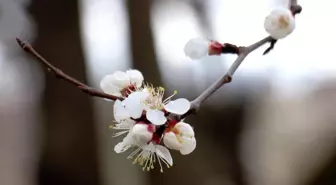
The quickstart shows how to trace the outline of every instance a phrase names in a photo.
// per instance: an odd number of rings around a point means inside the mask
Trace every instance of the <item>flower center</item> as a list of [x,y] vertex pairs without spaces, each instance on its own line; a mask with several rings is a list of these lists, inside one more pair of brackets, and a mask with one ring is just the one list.
[[280,16],[279,20],[278,18],[279,23],[279,27],[281,28],[285,28],[288,27],[289,24],[288,17],[284,16]]
[[176,90],[175,92],[174,90],[174,94],[163,100],[165,89],[162,87],[153,87],[153,85],[149,84],[145,84],[143,88],[143,90],[148,92],[149,93],[149,97],[143,102],[148,108],[153,109],[159,110],[163,110],[165,104],[166,104],[170,101],[173,96],[177,94]]
[[163,107],[162,99],[164,94],[164,88],[160,87],[155,88],[151,85],[145,85],[144,90],[148,92],[149,94],[149,96],[144,102],[145,105],[149,107],[147,108],[154,109],[162,109]]
[[149,152],[151,151],[143,150],[141,151],[140,147],[139,149],[135,150],[128,158],[132,159],[135,155],[138,156],[134,159],[133,164],[139,163],[138,164],[142,166],[143,166],[143,170],[146,171],[144,170],[151,171],[149,170],[154,169],[154,164],[156,160],[155,159],[155,153]]
[[160,127],[159,125],[159,129],[158,127],[153,135],[152,140],[153,143],[159,144],[161,141],[162,136],[166,128],[167,128],[166,125],[161,125]]

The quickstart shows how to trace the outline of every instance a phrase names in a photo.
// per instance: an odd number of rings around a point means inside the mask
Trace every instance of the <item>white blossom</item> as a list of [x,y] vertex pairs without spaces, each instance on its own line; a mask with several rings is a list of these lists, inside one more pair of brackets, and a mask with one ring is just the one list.
[[169,151],[166,147],[162,146],[151,140],[155,131],[154,125],[148,124],[137,123],[129,129],[129,131],[125,138],[114,147],[115,153],[120,153],[124,152],[133,147],[137,148],[127,157],[131,159],[134,158],[134,164],[137,163],[143,166],[143,170],[148,170],[154,169],[154,164],[157,160],[160,166],[160,171],[163,172],[162,163],[166,165],[168,168],[173,165],[173,161]]
[[193,128],[188,124],[183,122],[179,122],[168,132],[164,135],[163,139],[164,145],[171,149],[178,150],[179,150],[181,154],[185,155],[189,154],[194,151],[196,147],[196,143],[195,134]]
[[[165,88],[159,87],[154,87],[151,85],[139,85],[143,80],[141,73],[135,70],[128,70],[126,73],[120,72],[115,73],[111,76],[106,77],[102,86],[108,87],[112,87],[119,90],[122,95],[121,89],[129,88],[130,84],[137,87],[131,89],[127,89],[127,94],[122,101],[118,100],[115,101],[113,110],[116,123],[113,128],[117,131],[114,136],[126,135],[114,148],[116,153],[122,153],[132,148],[136,148],[129,156],[129,158],[134,158],[134,163],[138,163],[143,166],[143,170],[149,171],[154,168],[155,161],[159,163],[161,172],[163,172],[162,164],[166,164],[168,168],[173,165],[173,161],[169,151],[166,147],[160,144],[164,137],[167,147],[178,150],[184,155],[193,151],[196,146],[196,142],[192,128],[186,126],[183,122],[173,125],[172,131],[170,126],[171,122],[167,118],[167,113],[178,115],[184,115],[190,108],[190,103],[187,99],[181,98],[174,100],[170,100],[177,92],[163,100]],[[109,81],[114,83],[104,83]]]
[[276,39],[280,39],[284,38],[293,32],[295,28],[295,21],[294,17],[289,9],[284,7],[274,9],[268,16],[266,16],[264,23],[264,27],[267,33],[269,33],[272,38]]
[[123,90],[127,90],[130,88],[134,88],[133,86],[137,87],[141,87],[141,86],[143,82],[144,78],[141,72],[137,70],[129,70],[125,72],[119,71],[117,71],[112,74],[107,75],[101,80],[100,85],[101,89],[106,93],[117,96],[124,96],[122,93]]
[[143,170],[150,171],[148,170],[154,169],[154,166],[155,162],[158,162],[160,166],[160,171],[163,172],[162,161],[169,169],[173,164],[173,160],[169,151],[166,147],[150,142],[149,144],[143,145],[138,148],[134,151],[127,157],[134,160],[133,164],[137,163],[142,166],[143,166]]

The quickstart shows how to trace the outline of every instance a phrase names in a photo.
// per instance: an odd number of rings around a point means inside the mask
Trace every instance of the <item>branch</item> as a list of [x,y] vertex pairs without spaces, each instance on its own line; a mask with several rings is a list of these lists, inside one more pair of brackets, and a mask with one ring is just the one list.
[[53,73],[57,76],[55,77],[62,79],[75,86],[83,92],[91,96],[103,98],[111,100],[118,100],[116,99],[122,100],[123,98],[104,93],[104,92],[95,89],[85,84],[66,74],[56,67],[54,66],[45,59],[29,44],[25,42],[18,38],[16,38],[17,42],[22,49],[36,58],[48,71]]
[[[191,107],[189,111],[183,115],[179,117],[179,119],[183,119],[192,114],[196,113],[199,109],[202,104],[214,93],[219,89],[225,84],[229,83],[232,81],[232,77],[241,64],[244,60],[249,54],[263,45],[267,43],[271,43],[271,48],[266,50],[264,53],[268,53],[274,46],[275,42],[273,38],[269,36],[249,46],[245,47],[238,47],[239,51],[237,52],[238,56],[237,58],[231,66],[226,74],[222,76],[209,87],[195,99],[191,102]],[[302,11],[302,7],[301,6],[297,4],[297,0],[291,0],[290,5],[290,7],[289,7],[292,12],[294,16]],[[231,46],[235,46],[232,43]]]
[[[233,44],[225,43],[223,45],[221,53],[223,54],[228,53],[237,54],[238,56],[226,74],[222,76],[209,87],[195,99],[191,103],[191,107],[189,111],[183,115],[178,118],[183,119],[189,115],[198,111],[200,107],[208,98],[225,84],[232,82],[232,77],[241,64],[244,60],[249,54],[263,45],[267,43],[271,43],[270,47],[264,52],[264,54],[268,53],[274,46],[277,40],[273,39],[273,38],[269,36],[249,46],[245,47],[239,47]],[[83,92],[89,95],[93,96],[107,99],[112,100],[123,100],[123,98],[111,95],[95,89],[85,84],[66,74],[51,64],[38,53],[30,44],[26,43],[17,37],[16,39],[21,48],[33,56],[43,65],[47,68],[48,72],[53,72],[56,76],[58,78],[62,79],[75,86]],[[291,0],[289,7],[292,12],[294,16],[302,12],[302,7],[297,4],[297,0]]]

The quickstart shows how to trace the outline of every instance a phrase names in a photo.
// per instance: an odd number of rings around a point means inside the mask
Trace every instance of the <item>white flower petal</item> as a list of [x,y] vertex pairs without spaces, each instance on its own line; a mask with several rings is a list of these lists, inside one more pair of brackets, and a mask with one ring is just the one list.
[[125,106],[129,111],[132,118],[136,119],[140,118],[144,109],[144,106],[143,101],[149,96],[148,92],[134,92],[130,94],[123,102]]
[[144,78],[141,72],[137,70],[127,70],[126,73],[129,76],[131,83],[136,85],[136,87],[141,87],[143,82]]
[[129,95],[123,102],[124,103],[126,107],[130,106],[135,103],[141,103],[149,97],[149,93],[145,91],[136,91],[138,92],[134,92]]
[[133,137],[138,143],[143,144],[147,143],[152,139],[153,133],[154,132],[150,132],[148,128],[149,125],[147,124],[137,124],[132,128],[131,133]]
[[195,135],[193,128],[188,124],[183,122],[181,122],[177,123],[174,127],[175,128],[181,133],[182,133],[183,136],[192,137],[196,136]]
[[165,124],[165,123],[167,120],[168,119],[164,116],[164,112],[163,112],[159,110],[149,110],[146,112],[146,116],[147,120],[149,120],[152,124],[157,125],[161,125]]
[[117,124],[112,128],[119,129],[130,129],[134,126],[136,122],[133,120],[129,119],[125,119],[121,121],[119,121],[121,122]]
[[130,118],[130,114],[129,110],[125,108],[125,107],[120,100],[116,100],[114,104],[114,117],[117,122],[119,122],[124,119]]
[[183,139],[183,146],[180,150],[180,153],[183,155],[187,155],[191,153],[195,150],[196,146],[196,140],[193,136],[193,138]]
[[133,140],[131,133],[128,133],[126,137],[122,140],[124,141],[118,143],[114,148],[114,149],[116,153],[120,153],[124,152],[130,148],[131,146],[132,148]]
[[114,151],[117,153],[121,153],[126,151],[132,146],[130,145],[124,145],[124,143],[123,142],[119,142],[116,146],[115,144]]
[[186,44],[184,48],[185,55],[194,60],[199,59],[207,55],[208,53],[209,45],[209,41],[202,38],[196,38],[189,40]]
[[117,96],[121,96],[120,89],[121,91],[121,89],[117,87],[113,84],[114,80],[112,79],[114,79],[113,75],[107,75],[101,80],[100,85],[101,88],[105,93]]
[[169,112],[174,114],[181,115],[187,112],[190,108],[190,103],[187,99],[181,98],[179,99],[177,99],[173,101],[171,101],[167,104],[164,107],[165,110]]
[[117,71],[112,74],[113,78],[110,79],[113,81],[111,81],[113,85],[117,87],[122,89],[130,85],[130,80],[128,76],[125,72],[119,71]]
[[172,149],[176,150],[180,150],[182,146],[179,142],[176,136],[173,132],[169,132],[165,134],[163,138],[164,145],[169,148]]
[[156,145],[156,154],[163,159],[171,166],[173,165],[173,160],[169,151],[166,147],[160,145]]
[[136,104],[134,104],[130,107],[129,108],[130,114],[133,119],[137,119],[141,117],[144,109],[142,104],[138,103]]

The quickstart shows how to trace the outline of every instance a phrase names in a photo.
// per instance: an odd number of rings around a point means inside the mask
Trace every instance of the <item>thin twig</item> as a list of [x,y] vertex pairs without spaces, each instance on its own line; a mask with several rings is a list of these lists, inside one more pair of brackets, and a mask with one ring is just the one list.
[[104,93],[104,92],[95,89],[85,84],[66,74],[56,67],[54,66],[40,55],[31,45],[25,42],[18,38],[16,38],[17,42],[23,50],[35,57],[43,66],[45,66],[48,71],[49,72],[53,72],[56,76],[56,77],[64,80],[75,86],[83,92],[91,96],[103,98],[111,100],[118,100],[116,99],[122,100],[123,98]]
[[[252,52],[260,47],[265,44],[273,41],[274,39],[269,36],[249,46],[245,47],[239,47],[239,53],[237,58],[231,66],[227,73],[226,74],[222,76],[203,92],[196,98],[192,101],[191,102],[191,107],[189,111],[180,117],[180,119],[183,119],[190,115],[197,112],[202,104],[214,93],[219,89],[225,84],[229,83],[232,81],[232,77],[241,64],[248,55]],[[302,6],[298,5],[296,0],[292,0],[290,3],[290,7],[289,7],[293,14],[294,16],[302,11]]]

